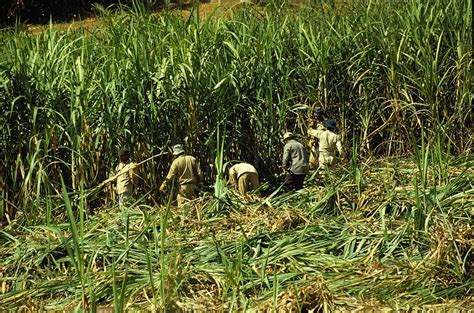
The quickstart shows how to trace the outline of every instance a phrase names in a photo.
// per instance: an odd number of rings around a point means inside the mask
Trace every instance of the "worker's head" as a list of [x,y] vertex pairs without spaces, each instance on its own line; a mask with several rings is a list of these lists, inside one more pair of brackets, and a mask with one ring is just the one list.
[[286,132],[283,137],[284,142],[287,143],[289,141],[294,138],[294,136],[292,132]]
[[333,119],[328,119],[323,122],[323,126],[327,129],[332,131],[336,130],[336,121]]
[[177,144],[173,146],[173,156],[178,156],[182,154],[184,154],[185,150],[184,152],[183,145],[179,144]]
[[119,157],[120,161],[124,163],[129,161],[130,157],[130,151],[127,149],[121,149],[119,152]]

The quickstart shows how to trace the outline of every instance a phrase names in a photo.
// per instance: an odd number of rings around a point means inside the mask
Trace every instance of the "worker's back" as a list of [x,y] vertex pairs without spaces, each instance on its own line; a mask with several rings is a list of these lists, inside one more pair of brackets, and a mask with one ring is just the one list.
[[331,156],[336,156],[337,146],[337,142],[339,141],[340,143],[340,136],[329,130],[323,130],[325,131],[321,131],[318,137],[319,141],[319,152],[322,153],[320,152],[326,153]]
[[235,173],[238,179],[242,174],[249,173],[253,173],[257,174],[257,171],[254,166],[248,163],[239,163],[234,165],[229,169],[230,173]]
[[307,152],[303,145],[297,141],[292,139],[287,143],[286,143],[284,148],[283,165],[287,169],[294,174],[307,174],[309,166],[308,165],[308,161],[309,157]]
[[170,169],[167,179],[171,180],[176,179],[179,185],[192,184],[196,184],[199,182],[201,174],[196,160],[193,156],[185,155],[179,155],[173,162]]
[[133,170],[135,165],[134,163],[124,163],[120,162],[116,169],[116,174],[117,172],[118,176],[116,180],[116,184],[117,194],[129,193],[131,194],[133,190],[133,175],[135,175]]
[[331,130],[328,129],[324,130],[313,130],[311,134],[318,138],[319,146],[319,163],[320,167],[324,167],[333,166],[336,160],[336,152],[339,152],[340,155],[342,155],[342,147],[340,135],[338,135]]

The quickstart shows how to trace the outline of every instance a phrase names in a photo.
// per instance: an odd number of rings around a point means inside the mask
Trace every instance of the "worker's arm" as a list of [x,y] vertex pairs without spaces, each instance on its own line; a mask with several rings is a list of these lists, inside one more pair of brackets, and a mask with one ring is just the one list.
[[283,155],[282,165],[285,170],[289,169],[291,164],[290,163],[291,155],[291,150],[289,144],[285,145]]
[[321,135],[324,131],[324,128],[322,129],[319,127],[316,129],[313,128],[309,129],[308,134],[313,137],[317,140],[319,140],[319,139]]
[[165,179],[161,185],[159,189],[163,193],[166,189],[169,182],[173,180],[176,176],[176,167],[175,162],[173,162],[168,173],[168,174]]
[[129,169],[129,173],[130,181],[135,188],[138,182],[137,175],[137,164],[135,163],[131,163]]
[[340,158],[344,158],[343,149],[341,141],[340,136],[337,137],[336,146],[337,150],[339,154]]

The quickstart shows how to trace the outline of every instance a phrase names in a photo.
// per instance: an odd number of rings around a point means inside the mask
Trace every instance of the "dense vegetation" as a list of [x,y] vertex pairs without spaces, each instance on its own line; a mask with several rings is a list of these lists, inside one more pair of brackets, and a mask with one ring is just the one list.
[[[156,307],[185,307],[184,298],[197,308],[205,289],[216,308],[275,307],[283,304],[302,309],[299,299],[330,308],[357,300],[366,304],[372,300],[395,305],[418,305],[447,299],[462,300],[472,291],[472,235],[471,224],[473,196],[472,147],[472,80],[471,1],[465,0],[406,1],[355,1],[337,9],[328,7],[292,9],[274,2],[264,10],[246,5],[229,16],[199,19],[199,6],[188,19],[171,14],[152,15],[141,7],[103,17],[103,26],[91,31],[79,30],[61,33],[51,29],[35,36],[22,31],[4,32],[0,38],[1,165],[5,168],[5,186],[1,192],[1,216],[16,220],[0,232],[2,281],[1,307],[18,307],[33,299],[34,305],[92,305],[113,302],[118,311],[127,301],[148,303]],[[134,207],[117,213],[108,193],[99,194],[92,188],[108,177],[117,162],[117,150],[124,146],[133,150],[135,161],[166,152],[171,145],[182,141],[204,166],[208,186],[218,178],[214,194],[199,199],[202,220],[180,222],[156,190],[172,158],[165,153],[143,165],[143,197]],[[309,179],[303,193],[284,195],[271,194],[277,188],[282,134],[286,129],[305,134],[307,113],[317,105],[337,119],[344,138],[349,163],[321,187]],[[243,203],[222,188],[223,161],[242,159],[256,165],[267,188],[268,200]],[[383,158],[408,155],[415,163],[372,162],[371,157]]]

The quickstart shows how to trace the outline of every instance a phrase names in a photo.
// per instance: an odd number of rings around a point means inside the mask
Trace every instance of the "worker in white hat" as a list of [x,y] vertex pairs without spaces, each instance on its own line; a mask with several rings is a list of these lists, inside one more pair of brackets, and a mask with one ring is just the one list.
[[164,192],[170,182],[175,182],[178,187],[177,201],[180,208],[181,206],[190,200],[194,199],[197,195],[197,185],[201,180],[202,174],[198,161],[192,156],[186,155],[182,145],[178,144],[173,147],[173,154],[175,158],[172,163],[168,174],[164,181],[160,187],[160,191]]
[[284,148],[282,165],[286,172],[284,184],[287,190],[298,190],[303,188],[303,182],[305,177],[308,173],[309,169],[308,159],[309,159],[308,153],[303,145],[299,142],[294,139],[294,135],[290,132],[286,132],[283,137],[285,144]]

